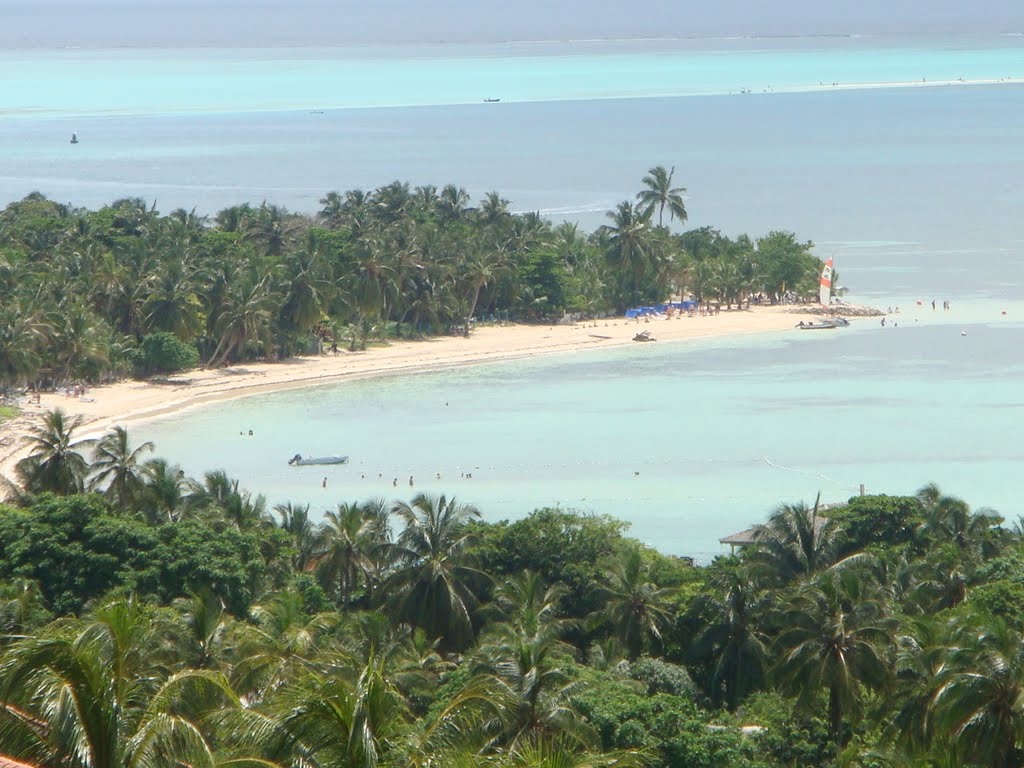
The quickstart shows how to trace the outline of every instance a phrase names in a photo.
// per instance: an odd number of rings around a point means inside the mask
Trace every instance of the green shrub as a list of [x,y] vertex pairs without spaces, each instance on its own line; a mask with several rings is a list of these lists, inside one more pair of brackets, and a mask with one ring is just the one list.
[[145,336],[140,347],[134,351],[131,357],[137,375],[144,376],[160,373],[171,373],[196,367],[199,361],[198,351],[194,346],[181,341],[169,332],[157,332]]
[[646,684],[648,694],[665,693],[678,696],[684,696],[692,699],[696,697],[696,686],[685,668],[656,658],[644,657],[629,664],[626,670],[626,674],[633,679]]

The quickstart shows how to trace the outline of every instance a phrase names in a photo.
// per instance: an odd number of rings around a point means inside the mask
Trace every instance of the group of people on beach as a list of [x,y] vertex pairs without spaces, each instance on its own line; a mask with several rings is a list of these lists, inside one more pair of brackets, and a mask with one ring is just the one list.
[[[58,388],[57,393],[69,398],[79,398],[84,397],[87,391],[85,385],[81,381],[67,386]],[[38,392],[34,394],[36,402],[38,402],[39,396]]]

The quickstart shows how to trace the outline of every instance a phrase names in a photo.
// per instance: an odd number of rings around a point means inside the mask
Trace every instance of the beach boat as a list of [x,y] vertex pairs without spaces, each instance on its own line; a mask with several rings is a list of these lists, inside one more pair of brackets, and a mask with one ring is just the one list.
[[71,144],[75,144],[79,143],[77,138],[77,134],[73,133],[71,137],[70,142]]
[[[831,257],[825,262],[819,282],[819,303],[826,309],[830,309],[831,302],[833,275],[833,260]],[[834,315],[821,320],[808,322],[802,321],[795,327],[802,330],[821,330],[834,329],[840,327],[846,327],[850,325],[849,321],[845,318],[838,315]]]
[[[804,330],[816,330],[835,329],[841,325],[830,318],[825,320],[810,322],[806,322],[802,321],[795,326],[797,329]],[[849,324],[844,322],[847,326]]]
[[823,307],[829,308],[831,304],[832,287],[833,267],[833,258],[829,257],[824,265],[819,282],[819,301]]
[[332,455],[319,457],[303,458],[301,454],[297,454],[288,461],[288,465],[297,466],[326,465],[340,465],[347,464],[349,460],[349,456]]

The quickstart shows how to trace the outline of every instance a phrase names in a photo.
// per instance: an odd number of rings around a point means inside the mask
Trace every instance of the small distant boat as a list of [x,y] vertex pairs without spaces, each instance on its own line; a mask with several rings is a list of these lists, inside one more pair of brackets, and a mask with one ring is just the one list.
[[500,98],[485,98],[484,101],[486,103],[495,103],[500,102]]
[[79,143],[76,132],[75,134],[74,132],[71,137],[70,142],[71,144],[75,144]]
[[332,455],[319,457],[303,458],[301,454],[297,454],[288,461],[288,465],[297,466],[324,465],[338,465],[347,464],[349,460],[349,456]]

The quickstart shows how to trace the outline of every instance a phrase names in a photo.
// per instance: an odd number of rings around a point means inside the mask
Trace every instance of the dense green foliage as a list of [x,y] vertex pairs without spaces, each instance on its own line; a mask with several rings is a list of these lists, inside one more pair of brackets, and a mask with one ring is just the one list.
[[144,377],[156,373],[171,373],[195,367],[199,364],[198,349],[181,341],[172,333],[165,331],[159,331],[144,336],[138,349],[130,356],[136,372]]
[[26,493],[0,510],[0,754],[48,766],[107,767],[238,764],[269,766],[611,766],[775,768],[786,766],[1020,766],[1024,753],[1024,537],[1001,526],[1002,518],[926,486],[914,497],[864,496],[827,511],[797,503],[779,506],[741,555],[696,568],[642,546],[615,519],[546,508],[515,522],[482,523],[475,509],[442,496],[344,503],[316,524],[305,507],[288,503],[272,510],[218,470],[196,480],[132,444],[123,428],[92,442],[75,438],[76,424],[52,412],[34,436],[33,453],[18,467]]
[[229,207],[210,219],[180,209],[163,216],[139,199],[119,200],[94,212],[31,195],[0,212],[0,389],[32,383],[44,386],[136,374],[170,373],[199,364],[217,366],[244,359],[275,359],[342,346],[365,349],[370,340],[470,331],[472,320],[554,321],[567,312],[593,317],[686,294],[738,305],[754,293],[813,292],[820,263],[792,234],[776,231],[756,241],[744,235],[734,240],[708,228],[677,234],[669,226],[687,220],[681,188],[672,186],[673,173],[659,166],[648,173],[636,202],[625,201],[608,214],[609,223],[588,235],[569,222],[556,226],[534,213],[512,214],[508,201],[491,192],[475,207],[464,190],[455,186],[414,188],[398,181],[373,191],[330,192],[321,201],[322,209],[312,218],[269,205]]

